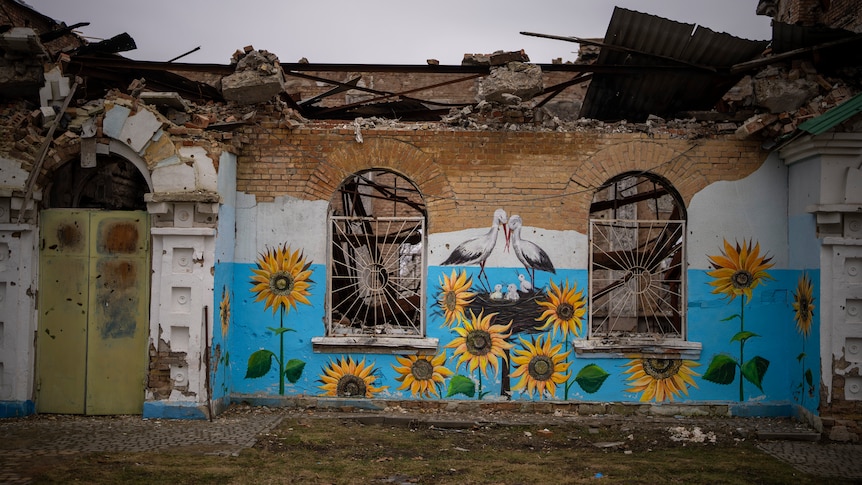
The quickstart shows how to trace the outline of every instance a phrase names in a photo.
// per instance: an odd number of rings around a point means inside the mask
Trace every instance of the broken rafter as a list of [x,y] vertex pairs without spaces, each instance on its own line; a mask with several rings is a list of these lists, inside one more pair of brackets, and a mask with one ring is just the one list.
[[862,33],[848,37],[812,46],[797,49],[773,55],[769,57],[748,61],[733,65],[730,70],[731,74],[738,74],[755,69],[791,58],[799,56],[807,53],[825,49],[852,42],[862,40]]
[[592,74],[586,73],[580,73],[573,78],[573,79],[544,89],[541,94],[550,94],[538,103],[535,107],[536,108],[542,107],[570,86],[582,83],[592,79]]
[[371,104],[390,99],[398,98],[415,101],[424,104],[430,104],[438,106],[457,107],[461,107],[467,105],[464,103],[445,103],[429,100],[423,100],[411,97],[405,96],[407,94],[431,89],[470,80],[484,76],[481,74],[477,74],[452,80],[451,80],[396,93],[390,93],[374,98],[337,107],[325,109],[316,114],[323,114],[336,111],[344,111],[359,106]]
[[56,129],[59,125],[65,112],[74,96],[79,85],[83,81],[77,77],[57,114],[56,115],[43,141],[37,156],[36,161],[28,176],[25,187],[25,192],[21,209],[18,214],[17,223],[21,224],[33,193],[36,181],[40,173],[49,148],[53,141],[53,136]]
[[313,104],[320,100],[355,88],[362,76],[358,76],[328,91],[298,103],[302,107]]
[[618,208],[635,203],[651,199],[657,199],[669,193],[666,188],[658,188],[648,192],[644,192],[622,198],[596,202],[592,203],[590,207],[590,214],[601,211]]
[[560,40],[581,44],[591,45],[609,49],[628,53],[641,55],[675,63],[696,69],[711,72],[717,72],[717,68],[693,63],[671,57],[661,55],[647,52],[627,47],[605,43],[577,37],[568,37],[528,32],[519,32],[523,35]]

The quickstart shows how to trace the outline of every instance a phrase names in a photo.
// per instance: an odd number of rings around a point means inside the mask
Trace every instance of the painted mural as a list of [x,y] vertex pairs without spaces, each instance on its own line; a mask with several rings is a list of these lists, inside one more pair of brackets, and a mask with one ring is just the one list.
[[814,317],[815,303],[814,292],[811,278],[807,273],[803,273],[800,277],[793,295],[793,306],[796,329],[802,338],[802,344],[801,351],[796,358],[799,363],[801,374],[800,383],[794,389],[793,396],[796,401],[804,404],[807,397],[812,400],[815,391],[813,373],[810,367],[807,368],[805,344],[809,337]]
[[268,374],[274,360],[278,370],[279,394],[283,396],[285,388],[285,379],[292,383],[298,382],[306,363],[300,359],[292,359],[285,361],[284,345],[285,333],[297,331],[284,325],[286,314],[292,309],[296,309],[297,303],[310,305],[308,298],[312,271],[308,269],[312,263],[306,262],[300,250],[291,250],[290,246],[281,245],[276,248],[267,248],[260,256],[251,278],[252,287],[250,291],[256,294],[255,302],[265,302],[264,311],[271,308],[274,314],[279,312],[279,324],[278,328],[266,327],[279,339],[278,354],[268,349],[261,349],[252,353],[249,358],[245,378],[250,379],[259,378]]
[[729,299],[728,306],[739,296],[739,312],[723,318],[721,322],[731,322],[738,320],[740,330],[731,337],[730,343],[738,342],[739,347],[738,358],[726,353],[714,356],[703,378],[719,384],[731,384],[736,377],[736,370],[739,369],[739,402],[744,400],[744,381],[748,381],[762,391],[762,382],[770,363],[767,359],[756,355],[745,361],[745,344],[750,339],[762,336],[745,328],[745,304],[751,301],[754,289],[772,277],[766,270],[774,266],[770,262],[771,258],[761,255],[759,242],[753,246],[751,241],[743,241],[741,246],[738,242],[734,247],[725,240],[721,255],[708,256],[715,269],[706,274],[715,279],[708,284],[714,287],[713,292]]
[[[588,338],[588,270],[554,267],[551,252],[522,235],[523,220],[498,208],[478,236],[453,241],[452,250],[440,257],[441,264],[427,267],[426,335],[439,340],[436,353],[400,355],[349,353],[314,353],[309,340],[325,333],[325,289],[314,285],[311,276],[326,269],[305,259],[302,250],[285,243],[264,249],[254,263],[233,268],[233,291],[226,284],[219,303],[225,349],[220,357],[222,377],[236,395],[307,395],[325,397],[402,399],[536,400],[644,402],[796,402],[810,409],[816,408],[817,368],[806,357],[817,324],[811,271],[776,269],[772,258],[755,239],[744,238],[733,244],[725,239],[717,251],[704,252],[711,268],[688,270],[688,340],[703,343],[699,359],[661,359],[636,356],[610,357],[575,353],[575,341]],[[515,256],[520,266],[487,265],[491,253]]]

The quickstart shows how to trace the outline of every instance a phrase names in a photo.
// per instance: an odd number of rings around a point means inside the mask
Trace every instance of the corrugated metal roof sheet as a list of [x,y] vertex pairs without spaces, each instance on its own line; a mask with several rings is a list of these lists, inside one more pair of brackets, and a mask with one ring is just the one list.
[[602,47],[596,65],[636,66],[644,68],[689,65],[685,70],[648,70],[634,74],[594,75],[587,92],[580,116],[605,120],[627,119],[633,121],[641,121],[649,115],[668,116],[682,110],[711,109],[724,93],[742,77],[729,74],[729,66],[758,57],[768,45],[768,41],[754,41],[738,38],[725,33],[716,33],[710,29],[616,7],[604,40],[605,44],[636,50],[644,54],[623,51]]
[[808,120],[798,126],[800,130],[805,131],[813,135],[818,135],[831,129],[835,126],[857,114],[862,112],[862,93],[860,93],[841,104],[831,109],[825,113],[817,117]]

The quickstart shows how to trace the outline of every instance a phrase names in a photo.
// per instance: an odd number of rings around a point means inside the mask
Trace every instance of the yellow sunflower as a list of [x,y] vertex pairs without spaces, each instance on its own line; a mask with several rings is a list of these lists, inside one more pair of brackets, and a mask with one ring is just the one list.
[[688,385],[698,388],[692,377],[701,375],[694,372],[692,368],[701,365],[693,361],[677,359],[664,359],[647,358],[631,360],[627,365],[628,369],[623,373],[631,374],[627,379],[632,385],[625,392],[643,392],[639,400],[645,402],[653,399],[657,402],[662,402],[668,399],[672,401],[683,394],[688,395]]
[[464,319],[464,313],[466,306],[471,303],[475,293],[469,291],[472,285],[472,278],[468,279],[465,269],[459,274],[454,269],[450,278],[443,274],[441,283],[442,292],[438,298],[439,304],[444,313],[445,317],[444,325],[448,327],[457,321]]
[[436,384],[443,384],[446,377],[453,375],[452,371],[443,366],[446,358],[445,352],[435,357],[423,355],[395,356],[400,366],[392,365],[393,369],[401,375],[395,379],[402,383],[398,390],[410,388],[412,396],[439,397]]
[[231,312],[230,305],[230,295],[225,286],[223,289],[223,296],[219,306],[220,312],[220,317],[221,331],[223,338],[227,333],[229,328]]
[[543,344],[541,335],[532,343],[522,338],[520,340],[524,348],[515,350],[511,361],[516,365],[516,369],[509,377],[514,378],[521,377],[517,384],[512,387],[513,391],[525,389],[531,399],[534,390],[538,391],[539,397],[543,399],[546,391],[552,399],[555,395],[556,385],[564,383],[569,379],[570,375],[567,371],[570,365],[568,362],[564,362],[570,352],[560,353],[562,343],[552,347],[550,336]]
[[803,274],[800,278],[794,296],[793,308],[795,312],[794,318],[798,332],[807,337],[810,332],[813,319],[813,313],[815,308],[812,283],[807,274]]
[[324,396],[351,397],[362,397],[371,398],[374,394],[388,388],[388,386],[376,387],[372,385],[377,378],[374,374],[374,364],[366,365],[364,359],[357,363],[350,357],[346,360],[342,357],[337,363],[330,360],[330,364],[324,370],[324,374],[320,374],[320,380],[323,384],[319,388],[325,391]]
[[721,255],[709,256],[710,261],[716,269],[706,274],[716,279],[708,284],[715,287],[711,293],[717,294],[722,293],[730,297],[731,301],[738,296],[744,295],[747,302],[751,300],[752,290],[760,284],[765,279],[774,279],[765,271],[774,265],[769,262],[772,258],[760,255],[760,247],[758,242],[752,249],[751,241],[743,241],[741,247],[737,241],[736,247],[732,246],[724,239],[724,249]]
[[467,363],[470,373],[479,367],[487,378],[487,367],[490,362],[496,375],[498,368],[498,356],[507,361],[505,350],[512,348],[512,344],[505,341],[511,334],[512,321],[505,325],[491,325],[491,320],[498,314],[492,313],[486,316],[482,312],[477,316],[470,310],[471,317],[463,319],[463,325],[454,329],[459,336],[453,339],[445,348],[455,348],[452,358],[460,355],[456,369],[463,363]]
[[289,312],[291,307],[295,309],[297,302],[311,305],[307,298],[310,294],[308,290],[311,282],[309,278],[312,272],[309,268],[312,263],[306,263],[305,259],[300,250],[292,251],[289,246],[282,245],[277,248],[268,248],[257,260],[257,268],[252,270],[254,274],[251,279],[253,286],[250,291],[257,293],[256,302],[265,300],[265,309],[272,307],[274,313],[281,308]]
[[586,311],[583,291],[576,292],[577,288],[575,283],[570,287],[567,279],[560,288],[552,280],[550,284],[552,290],[548,292],[548,301],[537,301],[539,305],[545,309],[541,316],[535,320],[540,321],[545,321],[544,325],[536,328],[539,330],[543,330],[551,326],[553,330],[553,336],[560,329],[565,339],[570,331],[576,336],[580,333],[583,319]]

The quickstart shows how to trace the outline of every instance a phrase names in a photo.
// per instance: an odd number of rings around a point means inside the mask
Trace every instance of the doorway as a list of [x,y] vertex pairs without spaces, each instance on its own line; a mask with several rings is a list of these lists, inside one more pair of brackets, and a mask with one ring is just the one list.
[[37,364],[36,409],[41,413],[94,414],[142,414],[147,364],[149,285],[149,215],[144,211],[107,211],[87,209],[48,209],[41,213],[39,314],[37,340]]

